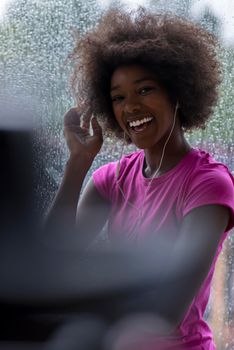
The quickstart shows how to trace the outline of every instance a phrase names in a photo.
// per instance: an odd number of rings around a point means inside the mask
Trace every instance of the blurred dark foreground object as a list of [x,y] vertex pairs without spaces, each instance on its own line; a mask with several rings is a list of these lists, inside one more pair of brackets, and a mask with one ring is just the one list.
[[[120,321],[131,314],[148,313],[159,310],[159,303],[164,310],[168,307],[162,302],[163,288],[158,289],[155,280],[159,279],[161,272],[160,258],[149,254],[147,256],[142,252],[134,252],[129,249],[122,249],[108,252],[103,250],[88,252],[76,251],[59,251],[50,247],[46,247],[37,239],[26,239],[22,236],[12,237],[5,239],[0,247],[0,276],[1,280],[0,293],[0,349],[7,350],[9,343],[14,343],[16,349],[20,349],[23,343],[26,350],[30,343],[42,349],[55,350],[84,349],[105,349],[104,344],[109,331]],[[154,333],[163,333],[168,330],[168,325],[164,320],[160,321],[154,329]],[[63,346],[57,347],[58,340]],[[66,334],[70,334],[68,338]]]
[[33,191],[33,169],[32,138],[32,131],[26,130],[0,130],[0,160],[1,164],[0,179],[0,202],[1,224],[1,233],[12,231],[29,230],[35,222],[35,212],[33,209],[34,204]]
[[[179,280],[178,275],[176,286],[173,278],[165,273],[166,262],[171,263],[165,255],[165,248],[158,243],[156,254],[154,245],[152,250],[135,251],[128,248],[118,247],[113,251],[100,250],[85,252],[80,249],[79,240],[68,231],[64,233],[64,241],[70,242],[66,248],[45,244],[40,226],[40,222],[35,212],[35,203],[34,184],[36,180],[34,171],[33,132],[29,129],[4,129],[0,132],[0,155],[1,161],[0,184],[0,204],[1,226],[0,265],[0,350],[42,349],[47,350],[126,350],[122,345],[116,345],[114,334],[118,334],[118,323],[130,316],[129,329],[135,322],[133,315],[143,315],[140,328],[146,324],[145,319],[150,320],[147,329],[152,328],[154,334],[167,332],[170,326],[159,314],[170,314],[171,305],[167,303],[165,291],[173,289],[175,298],[183,287],[183,278],[189,270],[188,262]],[[162,284],[161,271],[163,271],[164,281]],[[56,231],[52,234],[56,239]],[[159,346],[156,350],[164,348]]]

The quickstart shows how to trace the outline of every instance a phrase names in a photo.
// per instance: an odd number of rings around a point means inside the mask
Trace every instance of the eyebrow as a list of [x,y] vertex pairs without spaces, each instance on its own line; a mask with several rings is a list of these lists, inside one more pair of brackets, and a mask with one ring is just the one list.
[[[143,77],[132,82],[135,84],[137,84],[144,81],[154,81],[152,82],[156,83],[154,79],[152,77],[146,76],[144,77]],[[111,93],[112,91],[117,89],[120,88],[120,85],[116,85],[114,86],[110,89]]]

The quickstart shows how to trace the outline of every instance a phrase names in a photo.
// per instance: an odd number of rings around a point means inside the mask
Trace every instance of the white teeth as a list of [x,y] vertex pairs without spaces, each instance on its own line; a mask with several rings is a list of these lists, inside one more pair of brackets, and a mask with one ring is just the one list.
[[147,117],[143,119],[130,122],[129,123],[130,127],[133,127],[138,126],[147,122],[151,121],[153,118],[151,117]]

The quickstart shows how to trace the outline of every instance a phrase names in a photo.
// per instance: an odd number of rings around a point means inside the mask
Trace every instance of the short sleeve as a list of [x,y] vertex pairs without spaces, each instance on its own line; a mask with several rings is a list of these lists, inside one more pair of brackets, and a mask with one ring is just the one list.
[[208,166],[201,169],[197,172],[191,180],[187,189],[187,193],[184,199],[182,216],[184,216],[194,209],[200,206],[207,205],[216,204],[225,206],[230,209],[230,217],[227,229],[228,232],[234,225],[234,180],[232,175],[228,171],[226,167],[221,165],[216,166]]
[[94,172],[92,176],[94,184],[97,189],[101,195],[101,196],[105,198],[106,200],[111,201],[113,197],[113,192],[115,187],[116,179],[116,172],[117,162],[113,162],[106,164],[95,171]]

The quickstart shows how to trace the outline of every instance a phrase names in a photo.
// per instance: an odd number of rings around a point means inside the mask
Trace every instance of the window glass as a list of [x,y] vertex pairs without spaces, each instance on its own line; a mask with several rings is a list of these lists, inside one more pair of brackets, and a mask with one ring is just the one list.
[[[0,10],[0,103],[4,102],[7,96],[13,103],[19,101],[32,109],[37,126],[36,130],[39,143],[39,153],[42,164],[40,168],[40,180],[38,184],[39,208],[43,214],[60,183],[67,156],[67,151],[62,132],[63,115],[68,108],[72,107],[74,103],[69,89],[68,78],[71,67],[67,58],[73,47],[75,31],[85,32],[96,23],[111,1],[64,0],[17,0],[1,1]],[[205,130],[193,132],[187,136],[192,144],[207,150],[219,160],[227,164],[230,170],[234,173],[234,126],[233,107],[234,95],[233,90],[234,56],[234,31],[233,27],[234,5],[232,0],[221,1],[163,0],[143,2],[153,10],[165,12],[169,10],[176,14],[190,18],[200,23],[218,36],[223,47],[220,57],[223,64],[224,79],[221,86],[219,103],[215,109],[212,119]],[[212,298],[206,313],[214,332],[218,349],[233,349],[234,310],[234,241],[230,234],[219,260],[213,284]],[[110,139],[105,141],[101,154],[96,159],[90,172],[101,165],[109,161],[119,159],[122,145]],[[127,5],[132,6],[130,0]]]

